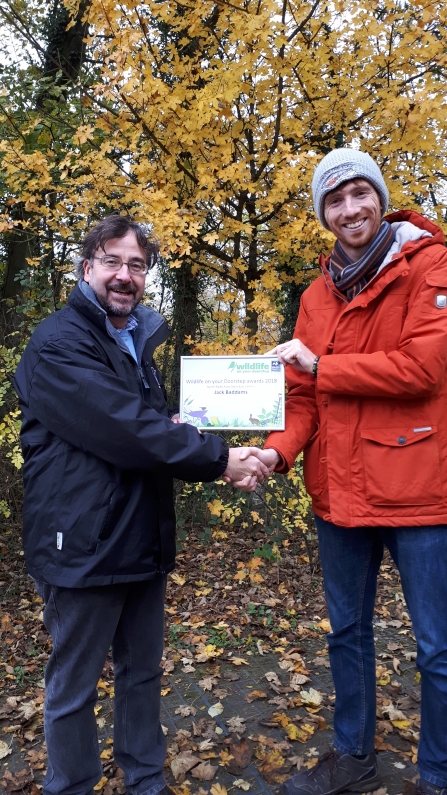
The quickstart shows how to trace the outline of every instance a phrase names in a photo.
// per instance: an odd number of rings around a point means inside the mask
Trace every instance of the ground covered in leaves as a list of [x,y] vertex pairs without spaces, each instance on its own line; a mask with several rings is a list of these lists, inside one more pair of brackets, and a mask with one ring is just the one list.
[[[169,577],[162,700],[162,721],[168,744],[166,779],[179,795],[225,795],[229,793],[268,793],[300,767],[311,767],[330,744],[334,697],[324,634],[330,630],[318,567],[312,573],[303,541],[284,541],[277,551],[259,557],[263,536],[211,538],[206,543],[191,529],[179,555],[176,572]],[[1,638],[2,654],[0,672],[0,786],[7,795],[18,792],[34,795],[40,793],[46,761],[43,733],[44,669],[51,645],[42,622],[42,604],[25,573],[15,534],[8,530],[0,539]],[[420,722],[418,674],[415,665],[415,643],[396,571],[387,558],[381,570],[375,620],[378,694],[376,746],[384,779],[381,795],[397,795],[414,775]],[[97,720],[104,774],[96,790],[107,795],[125,793],[121,772],[113,762],[113,666],[108,660],[98,687]]]

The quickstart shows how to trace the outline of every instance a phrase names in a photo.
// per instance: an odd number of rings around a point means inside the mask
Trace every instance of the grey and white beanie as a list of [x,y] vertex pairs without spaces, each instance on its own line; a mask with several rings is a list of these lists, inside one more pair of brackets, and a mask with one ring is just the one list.
[[377,191],[381,199],[382,214],[386,213],[388,206],[389,194],[380,169],[369,154],[350,148],[337,148],[326,155],[318,165],[315,171],[312,183],[312,188],[315,212],[320,222],[324,227],[328,228],[324,218],[324,200],[326,195],[343,183],[358,178],[363,178],[369,181]]

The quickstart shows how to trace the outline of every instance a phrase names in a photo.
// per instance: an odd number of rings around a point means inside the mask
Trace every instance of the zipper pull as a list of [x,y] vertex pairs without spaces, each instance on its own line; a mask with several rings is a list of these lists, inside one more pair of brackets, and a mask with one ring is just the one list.
[[150,389],[150,385],[147,382],[144,375],[142,368],[140,366],[138,367],[139,371],[140,377],[145,388]]
[[162,388],[157,376],[157,372],[155,367],[151,366],[151,370],[154,377],[158,386],[160,389]]

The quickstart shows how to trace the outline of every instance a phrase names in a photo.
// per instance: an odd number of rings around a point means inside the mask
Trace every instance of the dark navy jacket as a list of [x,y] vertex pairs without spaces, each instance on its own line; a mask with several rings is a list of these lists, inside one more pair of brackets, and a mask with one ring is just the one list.
[[23,417],[21,436],[24,459],[24,549],[28,573],[35,579],[64,587],[84,587],[149,579],[156,574],[173,570],[175,554],[175,520],[172,483],[174,477],[191,481],[211,481],[222,474],[228,463],[228,447],[221,438],[212,434],[201,434],[189,424],[175,424],[169,419],[160,378],[152,359],[155,348],[167,339],[170,331],[159,313],[140,305],[134,312],[139,324],[134,338],[138,365],[114,330],[90,288],[83,283],[73,289],[66,307],[44,320],[33,333],[14,378]]

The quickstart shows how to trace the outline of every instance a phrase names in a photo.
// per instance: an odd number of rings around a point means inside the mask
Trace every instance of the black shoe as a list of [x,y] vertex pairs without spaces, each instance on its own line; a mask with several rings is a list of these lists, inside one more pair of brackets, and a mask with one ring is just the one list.
[[437,786],[421,778],[416,781],[415,787],[415,791],[416,795],[447,795],[447,787],[443,788]]
[[[283,795],[336,795],[342,791],[361,792],[369,792],[378,788],[380,784],[377,761],[375,753],[369,754],[362,758],[343,753],[334,748],[322,756],[313,768],[300,771],[285,782],[282,789]],[[447,795],[447,791],[440,794]]]

